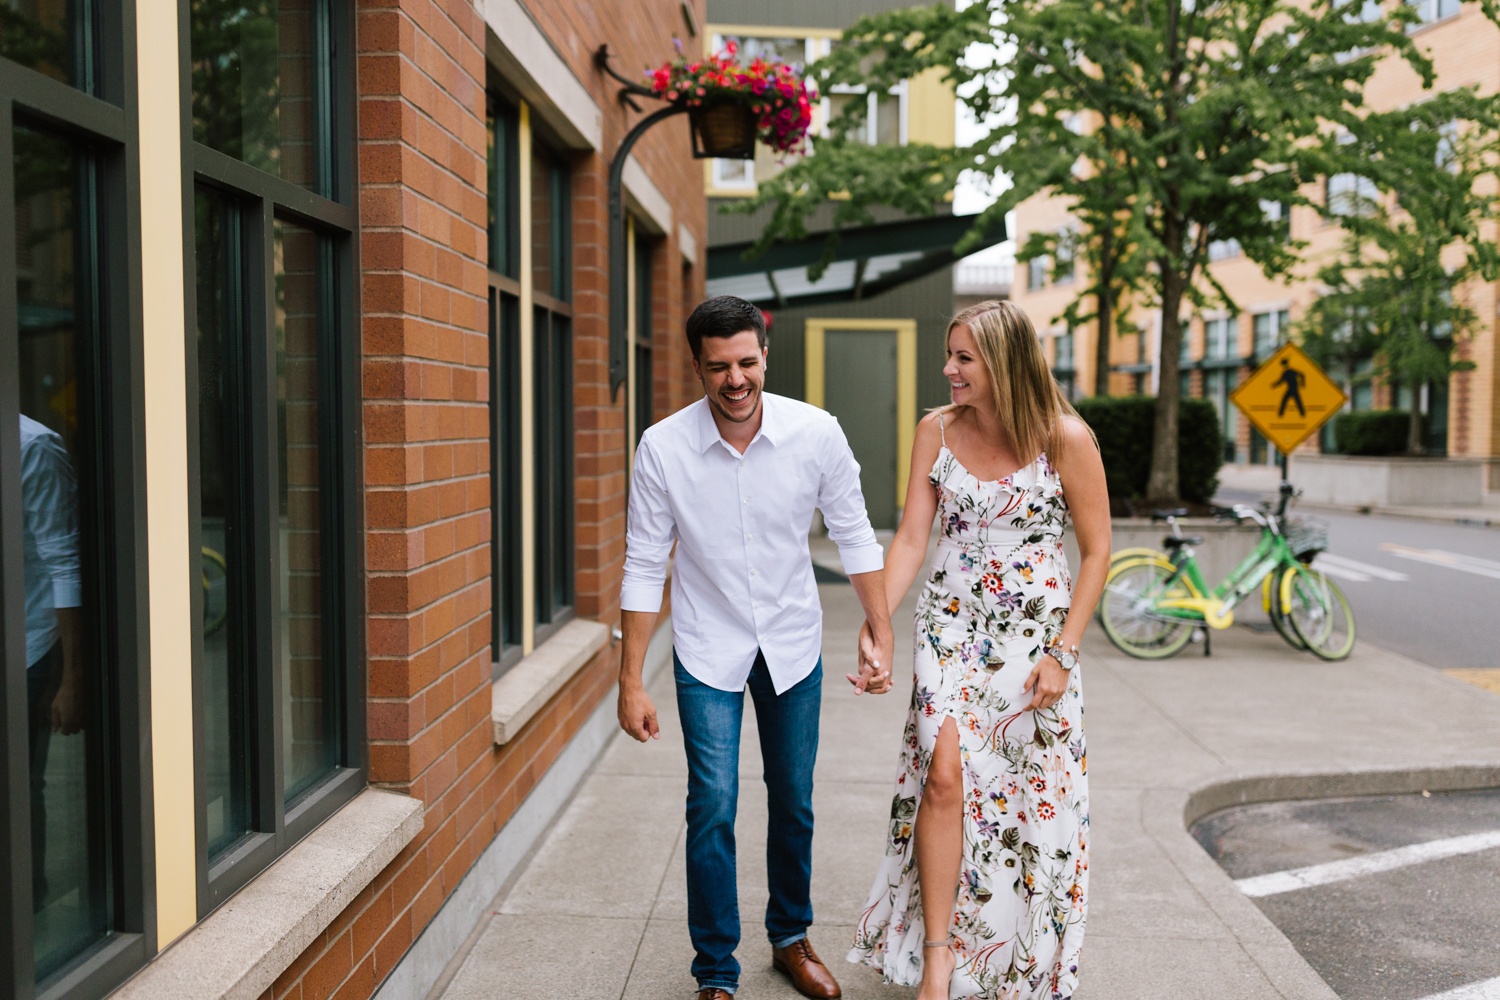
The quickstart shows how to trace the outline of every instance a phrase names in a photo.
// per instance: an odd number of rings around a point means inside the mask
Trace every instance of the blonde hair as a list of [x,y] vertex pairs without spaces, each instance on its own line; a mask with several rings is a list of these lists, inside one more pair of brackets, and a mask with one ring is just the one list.
[[965,308],[949,320],[945,340],[957,326],[968,326],[988,374],[995,411],[1006,426],[1020,461],[1033,461],[1045,451],[1055,463],[1064,448],[1063,416],[1079,416],[1057,384],[1044,357],[1034,326],[1025,312],[1011,301],[990,300]]

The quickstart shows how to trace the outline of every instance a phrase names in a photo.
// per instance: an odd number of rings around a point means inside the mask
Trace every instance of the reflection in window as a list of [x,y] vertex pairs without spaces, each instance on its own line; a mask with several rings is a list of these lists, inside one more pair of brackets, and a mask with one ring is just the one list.
[[88,92],[94,90],[93,31],[93,5],[86,0],[3,0],[0,4],[0,56]]
[[331,173],[325,152],[328,142],[328,0],[192,0],[190,10],[193,128],[194,141],[301,186],[331,197]]
[[569,299],[567,249],[569,244],[568,223],[568,176],[566,167],[559,163],[538,143],[534,143],[531,169],[532,255],[532,276],[535,290],[561,301]]
[[551,623],[573,600],[573,531],[572,386],[573,382],[570,319],[562,315],[537,306],[533,313],[534,335],[535,509],[536,620],[540,624]]
[[95,527],[99,517],[98,389],[93,380],[99,338],[95,306],[94,235],[86,221],[95,217],[93,164],[71,142],[19,126],[14,130],[18,356],[4,362],[19,367],[20,482],[0,483],[6,504],[20,507],[23,543],[26,702],[35,977],[41,982],[111,931],[117,900],[113,891],[118,832],[112,821],[112,736],[105,700],[111,690],[99,624],[104,610],[96,599],[101,564]]
[[654,409],[653,394],[654,383],[652,333],[653,297],[653,241],[644,235],[638,235],[635,241],[636,294],[635,383],[635,405],[634,422],[635,442],[639,443],[640,437],[652,422]]
[[211,189],[198,188],[195,194],[196,336],[198,407],[198,482],[201,567],[193,567],[195,581],[201,572],[203,595],[203,729],[206,838],[209,858],[220,855],[252,830],[249,731],[254,719],[252,590],[250,569],[254,557],[249,547],[249,485],[244,474],[248,449],[248,402],[243,371],[248,352],[245,343],[245,284],[241,209],[235,202]]
[[322,622],[322,532],[323,508],[320,469],[319,345],[325,321],[322,287],[331,275],[331,247],[314,232],[277,219],[274,225],[275,338],[277,423],[279,580],[277,604],[281,622],[277,667],[281,675],[285,798],[290,802],[337,764],[337,679],[326,652]]

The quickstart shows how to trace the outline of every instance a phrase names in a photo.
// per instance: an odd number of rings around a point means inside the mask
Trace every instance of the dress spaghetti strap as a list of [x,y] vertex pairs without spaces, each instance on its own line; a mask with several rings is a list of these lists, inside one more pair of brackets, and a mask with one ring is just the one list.
[[938,413],[940,429],[940,437],[943,448],[946,448],[946,444],[944,422],[944,412],[940,410]]

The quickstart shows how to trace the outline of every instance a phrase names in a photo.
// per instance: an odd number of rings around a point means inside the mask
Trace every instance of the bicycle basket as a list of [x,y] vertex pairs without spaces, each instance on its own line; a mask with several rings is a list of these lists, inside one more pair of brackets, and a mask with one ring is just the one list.
[[1329,530],[1327,522],[1319,518],[1303,516],[1286,519],[1283,524],[1283,533],[1286,541],[1293,553],[1299,557],[1307,557],[1327,549],[1329,541]]

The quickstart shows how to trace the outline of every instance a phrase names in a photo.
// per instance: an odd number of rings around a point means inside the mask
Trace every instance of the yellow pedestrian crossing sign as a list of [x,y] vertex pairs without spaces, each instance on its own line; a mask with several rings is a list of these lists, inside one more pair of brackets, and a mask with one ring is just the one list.
[[1285,344],[1231,394],[1231,399],[1257,430],[1284,454],[1288,454],[1316,431],[1342,408],[1347,396],[1302,350],[1292,344]]

